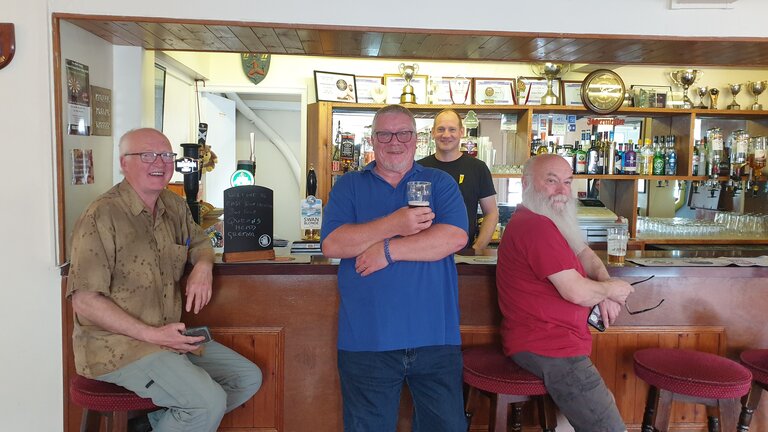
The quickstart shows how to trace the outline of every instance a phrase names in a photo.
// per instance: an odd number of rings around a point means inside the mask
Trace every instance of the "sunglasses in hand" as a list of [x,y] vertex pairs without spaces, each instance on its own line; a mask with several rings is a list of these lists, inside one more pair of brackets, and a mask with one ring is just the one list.
[[[634,315],[646,312],[651,311],[659,307],[666,300],[661,298],[661,301],[656,305],[652,307],[634,311],[630,310],[626,302],[625,303],[625,308],[628,314]],[[638,281],[630,283],[630,285],[636,285],[649,280],[653,278],[656,275],[652,275],[645,279]]]

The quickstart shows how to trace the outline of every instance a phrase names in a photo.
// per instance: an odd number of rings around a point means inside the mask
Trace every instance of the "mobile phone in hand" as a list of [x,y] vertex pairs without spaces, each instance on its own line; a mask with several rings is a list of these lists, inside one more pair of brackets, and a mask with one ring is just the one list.
[[588,324],[596,329],[601,332],[605,332],[606,328],[602,319],[601,312],[600,314],[599,304],[593,307],[590,312],[588,319]]
[[195,337],[204,336],[203,340],[194,344],[197,345],[203,344],[211,341],[212,339],[208,326],[201,326],[199,327],[192,327],[188,328],[182,333],[186,336],[191,336]]

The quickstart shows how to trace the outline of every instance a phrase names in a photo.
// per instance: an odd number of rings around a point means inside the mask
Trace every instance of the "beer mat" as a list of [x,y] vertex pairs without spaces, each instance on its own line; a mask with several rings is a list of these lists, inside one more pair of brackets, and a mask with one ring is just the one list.
[[472,256],[454,255],[454,257],[456,264],[487,264],[497,264],[497,256]]
[[748,258],[734,257],[704,258],[627,258],[625,260],[641,266],[654,267],[714,267],[737,266],[768,266],[768,256],[763,256],[759,257]]

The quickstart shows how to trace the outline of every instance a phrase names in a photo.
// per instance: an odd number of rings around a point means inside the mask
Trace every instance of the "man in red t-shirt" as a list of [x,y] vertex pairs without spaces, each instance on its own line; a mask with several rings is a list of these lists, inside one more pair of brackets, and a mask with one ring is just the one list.
[[611,278],[602,262],[583,240],[576,218],[576,205],[571,193],[572,173],[570,165],[558,155],[541,155],[531,158],[525,165],[522,179],[523,200],[508,224],[498,251],[497,282],[499,304],[503,317],[501,329],[504,352],[522,367],[543,379],[550,395],[577,432],[617,432],[626,430],[612,396],[589,358],[592,342],[587,320],[591,308],[599,303],[603,321],[608,325],[615,321],[627,297],[634,289],[626,282]]

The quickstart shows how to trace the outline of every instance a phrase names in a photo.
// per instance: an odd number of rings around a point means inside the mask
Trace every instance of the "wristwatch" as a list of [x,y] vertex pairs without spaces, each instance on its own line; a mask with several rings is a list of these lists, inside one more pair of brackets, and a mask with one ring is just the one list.
[[582,102],[589,110],[601,115],[613,113],[621,107],[624,99],[625,86],[620,76],[611,70],[605,69],[598,69],[586,76],[582,83],[580,90]]

